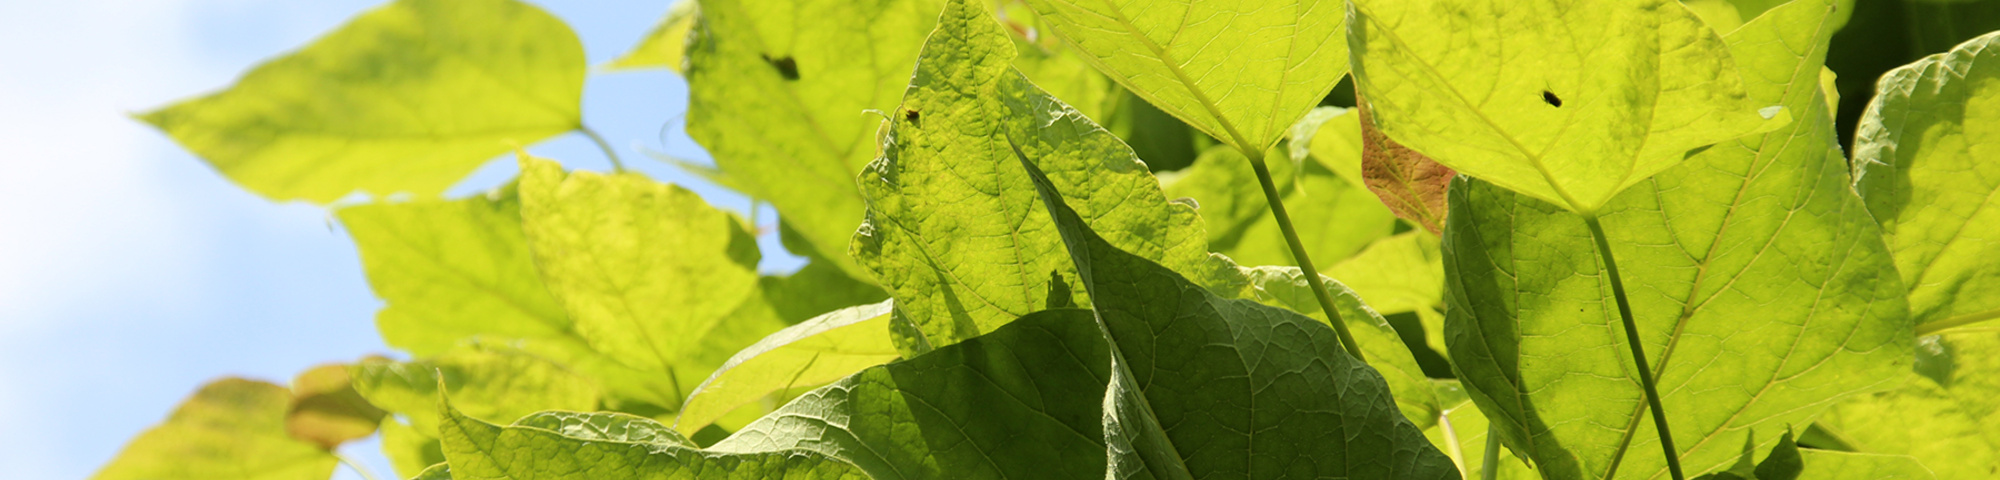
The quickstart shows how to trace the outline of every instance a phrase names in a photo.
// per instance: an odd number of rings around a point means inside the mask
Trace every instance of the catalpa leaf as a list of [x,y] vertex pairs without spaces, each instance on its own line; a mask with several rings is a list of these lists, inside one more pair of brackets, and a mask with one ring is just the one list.
[[371,358],[356,365],[350,371],[355,389],[372,404],[407,418],[418,435],[434,438],[438,435],[437,389],[440,384],[449,385],[459,399],[459,407],[480,418],[501,420],[517,418],[540,410],[595,410],[599,401],[598,387],[589,380],[542,358],[514,351],[470,347],[405,363]]
[[374,435],[386,412],[371,404],[354,389],[348,373],[349,367],[341,364],[329,364],[315,367],[296,376],[291,387],[293,397],[286,415],[286,430],[294,438],[316,444],[327,450],[331,450],[346,442]]
[[92,480],[185,480],[223,478],[254,480],[324,480],[331,475],[337,460],[331,453],[314,444],[291,437],[286,430],[287,410],[293,395],[287,388],[263,382],[228,377],[207,384],[180,405],[166,421],[135,438],[117,456],[94,475]]
[[[1323,283],[1330,291],[1335,305],[1373,368],[1384,377],[1398,407],[1409,421],[1420,429],[1427,429],[1436,425],[1442,408],[1433,393],[1434,388],[1393,328],[1353,290],[1332,278],[1322,277]],[[1248,274],[1259,302],[1292,310],[1322,322],[1327,320],[1302,272],[1296,267],[1265,266],[1249,269]]]
[[[1924,480],[1941,478],[1911,457],[1897,455],[1878,455],[1818,450],[1800,450],[1803,466],[1796,478],[1820,480]],[[1990,478],[1990,476],[1978,477],[1957,477],[1962,478]]]
[[1907,288],[1911,311],[1920,332],[1926,333],[2000,317],[2000,270],[2000,164],[1993,163],[2000,140],[2000,64],[2000,33],[1981,36],[1950,50],[1884,74],[1856,132],[1854,168],[1855,186],[1884,230]]
[[1017,150],[1020,165],[1027,171],[1077,267],[1102,335],[1111,342],[1112,377],[1104,401],[1110,477],[1146,472],[1157,478],[1458,478],[1456,469],[1396,407],[1381,374],[1344,350],[1330,325],[1289,310],[1247,300],[1222,298],[1161,264],[1119,249],[1091,229],[1031,159]]
[[302,49],[254,68],[228,90],[139,115],[140,119],[159,128],[235,182],[269,199],[329,203],[358,190],[380,195],[404,192],[426,195],[438,194],[492,158],[509,150],[580,127],[580,102],[586,70],[584,52],[575,34],[557,18],[536,7],[513,0],[401,0],[365,13]]
[[491,192],[455,200],[426,199],[360,205],[341,209],[337,213],[356,243],[373,291],[387,303],[375,321],[386,343],[421,357],[442,354],[466,343],[505,344],[555,361],[597,380],[617,404],[633,402],[670,407],[678,403],[671,379],[647,371],[637,370],[594,349],[575,330],[561,304],[550,294],[535,266],[521,222],[519,197],[513,184]]
[[1208,257],[1199,216],[1188,207],[1167,202],[1154,178],[1124,143],[1057,99],[1049,96],[1011,67],[1016,55],[1015,45],[982,7],[953,4],[946,10],[924,50],[903,102],[894,112],[878,159],[861,175],[861,188],[870,205],[866,223],[854,237],[851,254],[893,295],[897,315],[923,335],[921,343],[935,348],[986,333],[1020,316],[1045,308],[1054,277],[1075,278],[1075,270],[1061,254],[1061,241],[1009,149],[1010,139],[1036,155],[1044,169],[1054,173],[1058,188],[1077,199],[1084,214],[1117,245],[1195,276],[1209,271],[1217,288],[1232,287],[1234,270],[1220,267]]
[[700,14],[700,3],[695,0],[674,0],[664,17],[636,46],[604,67],[611,70],[631,70],[655,68],[666,68],[678,73],[683,70],[687,41],[693,26]]
[[836,253],[828,259],[859,279],[867,276],[853,261],[842,254],[863,218],[864,200],[854,180],[873,157],[879,118],[864,111],[891,112],[908,80],[920,46],[934,26],[941,4],[933,0],[893,0],[856,3],[795,0],[780,2],[746,2],[742,0],[704,0],[687,52],[689,93],[688,134],[706,148],[729,185],[752,197],[769,202],[818,252]]
[[752,236],[736,216],[713,208],[691,191],[631,173],[603,175],[588,172],[566,173],[555,162],[523,156],[521,186],[523,227],[543,281],[565,307],[579,336],[594,350],[640,371],[667,377],[675,392],[666,405],[677,406],[684,400],[686,390],[735,351],[784,326],[758,294],[755,266],[759,258]]
[[1369,104],[1373,123],[1390,138],[1457,171],[1580,213],[1594,213],[1615,195],[1680,162],[1692,151],[1737,137],[1782,127],[1792,117],[1772,102],[1758,102],[1746,95],[1729,47],[1697,17],[1671,0],[1558,1],[1430,0],[1361,0],[1350,3],[1353,21],[1347,30],[1358,94]]
[[897,359],[899,354],[889,336],[890,301],[837,310],[776,332],[734,355],[693,391],[677,417],[675,428],[683,433],[692,434],[734,409],[772,394],[819,386],[867,368]]
[[1920,376],[1909,376],[1897,390],[1855,397],[1840,404],[1819,420],[1821,424],[1832,427],[1854,443],[1853,447],[1864,453],[1909,455],[1944,479],[1985,479],[2000,475],[2000,409],[1994,409],[1995,398],[2000,398],[2000,358],[1989,353],[2000,350],[2000,332],[1988,329],[1962,329],[1949,331],[1932,340],[1959,352],[1976,352],[1955,356],[1943,382]]
[[1246,152],[1261,153],[1278,140],[1295,121],[1319,103],[1347,71],[1342,30],[1344,15],[1338,2],[1329,0],[1256,0],[1241,2],[1175,2],[1148,0],[1092,1],[1028,0],[1054,32],[1086,54],[1086,60],[1145,100],[1213,137],[1221,139]]
[[500,426],[460,414],[440,391],[439,399],[445,456],[450,460],[449,477],[460,480],[543,480],[652,479],[691,480],[816,479],[863,480],[869,478],[850,465],[812,452],[789,451],[737,454],[708,453],[688,446],[683,439],[660,436],[672,430],[646,419],[612,414],[576,414],[565,412],[536,414],[510,426]]
[[[1844,396],[1886,388],[1908,369],[1912,341],[1900,283],[1873,221],[1851,189],[1816,80],[1827,39],[1830,0],[1790,3],[1732,32],[1727,43],[1745,63],[1752,98],[1800,111],[1799,121],[1782,130],[1720,144],[1620,195],[1600,211],[1612,254],[1618,261],[1644,351],[1648,354],[1682,464],[1693,475],[1732,465],[1751,431],[1774,432],[1806,423]],[[1454,182],[1445,237],[1447,341],[1460,378],[1511,448],[1532,459],[1547,479],[1656,478],[1666,474],[1657,439],[1603,267],[1581,218],[1559,206],[1473,179]]]
[[442,464],[445,460],[442,453],[440,441],[435,437],[435,432],[430,433],[420,432],[414,427],[400,420],[390,418],[384,420],[380,426],[380,439],[382,452],[398,476],[404,478],[418,477],[433,466]]
[[[1295,262],[1286,240],[1272,214],[1250,161],[1230,146],[1214,146],[1203,152],[1193,165],[1164,183],[1167,197],[1194,199],[1208,232],[1208,248],[1244,265],[1288,265]],[[1357,183],[1341,178],[1317,162],[1270,162],[1268,166],[1283,203],[1290,209],[1299,237],[1311,257],[1325,261],[1347,258],[1379,238],[1390,234],[1396,221],[1392,213]]]
[[569,318],[538,276],[521,225],[519,197],[512,185],[492,192],[456,200],[424,199],[405,202],[366,204],[339,209],[336,213],[355,243],[374,292],[387,303],[377,315],[377,326],[386,344],[421,356],[441,353],[474,336],[502,339],[546,338],[573,335]]
[[1456,172],[1421,153],[1399,144],[1375,127],[1365,101],[1356,109],[1363,139],[1362,172],[1365,185],[1381,199],[1397,216],[1421,227],[1435,235],[1441,233],[1446,213],[1446,191]]

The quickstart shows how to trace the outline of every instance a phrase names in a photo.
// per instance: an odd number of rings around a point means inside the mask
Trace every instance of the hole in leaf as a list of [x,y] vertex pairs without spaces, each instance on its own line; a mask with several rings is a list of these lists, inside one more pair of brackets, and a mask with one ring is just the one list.
[[1548,104],[1555,107],[1561,107],[1563,102],[1557,95],[1549,91],[1545,90],[1542,94],[1543,100]]
[[799,80],[799,74],[795,60],[789,56],[773,58],[768,55],[760,55],[764,60],[778,70],[781,75],[787,80]]

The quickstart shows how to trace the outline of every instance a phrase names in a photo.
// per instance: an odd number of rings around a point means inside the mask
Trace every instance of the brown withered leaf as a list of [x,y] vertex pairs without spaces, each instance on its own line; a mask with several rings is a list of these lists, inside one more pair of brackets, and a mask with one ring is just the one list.
[[1365,186],[1374,193],[1399,217],[1421,226],[1433,234],[1440,234],[1446,217],[1446,192],[1451,180],[1456,174],[1454,170],[1396,142],[1374,127],[1365,98],[1357,96],[1363,138],[1362,170]]

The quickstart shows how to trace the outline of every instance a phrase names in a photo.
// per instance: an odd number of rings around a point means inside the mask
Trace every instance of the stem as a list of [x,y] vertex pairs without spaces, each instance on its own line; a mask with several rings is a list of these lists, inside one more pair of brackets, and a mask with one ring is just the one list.
[[589,138],[605,153],[613,167],[614,172],[618,172],[622,173],[626,170],[620,158],[604,138],[595,131],[587,126],[579,124],[577,130],[585,135]]
[[1497,427],[1489,426],[1483,454],[1484,458],[1481,470],[1481,480],[1493,480],[1497,479],[1500,445],[1497,431]]
[[348,467],[366,480],[378,480],[380,479],[371,472],[352,459],[338,453],[328,452],[334,455],[338,462]]
[[1239,149],[1249,160],[1257,176],[1271,211],[1281,230],[1294,257],[1316,298],[1347,352],[1363,364],[1367,362],[1342,317],[1335,307],[1333,299],[1308,255],[1283,204],[1272,176],[1265,162],[1263,152],[1244,149],[1239,144]]
[[1446,449],[1446,453],[1453,462],[1462,478],[1467,474],[1466,465],[1463,452],[1456,432],[1449,419],[1449,410],[1438,415],[1439,425]]
[[1624,328],[1626,339],[1634,359],[1663,450],[1665,459],[1673,480],[1686,480],[1682,469],[1652,372],[1638,334],[1636,324],[1607,238],[1595,214],[1583,214],[1584,220],[1591,233],[1599,255],[1606,268]]

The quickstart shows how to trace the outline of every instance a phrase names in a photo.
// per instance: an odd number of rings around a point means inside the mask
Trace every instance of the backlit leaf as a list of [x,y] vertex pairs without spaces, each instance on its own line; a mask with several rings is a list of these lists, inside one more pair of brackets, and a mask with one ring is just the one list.
[[140,119],[161,129],[235,182],[270,199],[329,203],[358,190],[380,195],[403,192],[425,195],[438,194],[499,154],[580,127],[580,99],[586,71],[584,52],[574,33],[561,20],[534,6],[512,0],[401,0],[362,14],[339,29],[296,52],[256,67],[229,89],[140,115]]
[[[1600,211],[1613,255],[1618,261],[1644,348],[1655,371],[1668,420],[1686,472],[1697,475],[1731,466],[1751,432],[1777,432],[1810,420],[1846,395],[1884,389],[1908,371],[1912,341],[1901,289],[1886,249],[1859,198],[1847,186],[1845,168],[1818,87],[1818,65],[1826,47],[1829,1],[1793,2],[1732,32],[1727,43],[1751,68],[1744,71],[1752,98],[1799,111],[1799,121],[1781,130],[1718,145],[1620,195]],[[1513,450],[1531,457],[1546,478],[1661,478],[1666,470],[1604,272],[1582,220],[1563,208],[1479,181],[1455,181],[1444,241],[1448,344],[1460,378]],[[1778,437],[1768,434],[1757,437],[1760,450]]]
[[680,412],[675,426],[680,432],[692,434],[733,409],[771,394],[818,386],[847,376],[863,369],[895,360],[899,354],[889,336],[888,322],[891,305],[885,302],[837,310],[776,332],[733,356],[696,388]]
[[1427,0],[1359,0],[1350,3],[1354,21],[1347,29],[1358,93],[1369,103],[1373,123],[1392,139],[1460,172],[1580,213],[1594,213],[1613,196],[1682,161],[1693,150],[1745,135],[1776,129],[1791,119],[1771,102],[1756,102],[1746,95],[1728,47],[1701,20],[1672,0],[1557,1]]
[[595,410],[599,399],[598,388],[587,379],[538,357],[507,350],[467,348],[409,362],[393,362],[379,359],[361,362],[350,370],[355,388],[374,405],[407,418],[418,434],[435,438],[438,431],[437,388],[441,381],[451,389],[459,407],[480,418],[500,420],[513,419],[541,410]]
[[346,365],[329,364],[315,367],[297,376],[292,385],[293,398],[286,415],[286,430],[294,438],[313,443],[331,451],[343,443],[373,435],[384,416],[384,411],[372,405],[353,388]]
[[861,279],[868,275],[843,254],[863,217],[864,201],[854,179],[874,157],[880,116],[864,113],[867,109],[899,116],[893,109],[909,79],[920,46],[934,25],[942,4],[934,0],[873,0],[862,2],[704,0],[688,51],[688,133],[711,154],[728,184],[754,198],[770,202],[791,227],[845,271]]
[[1456,172],[1420,153],[1396,142],[1374,126],[1366,104],[1356,109],[1364,143],[1362,159],[1362,173],[1365,185],[1381,199],[1397,216],[1421,227],[1435,235],[1441,232],[1446,213],[1446,191]]
[[1878,85],[1878,94],[1864,114],[1855,139],[1855,185],[1882,226],[1909,294],[1910,311],[1924,333],[2000,317],[2000,270],[2000,165],[1992,161],[2000,152],[2000,46],[2000,32],[1973,39],[1948,52],[1885,73]]
[[[1352,290],[1334,279],[1323,277],[1324,283],[1333,296],[1335,305],[1373,368],[1384,377],[1398,407],[1411,423],[1423,430],[1436,425],[1441,408],[1433,393],[1434,388],[1393,328]],[[1323,322],[1328,321],[1298,267],[1281,267],[1267,266],[1252,268],[1248,273],[1257,293],[1256,300],[1266,304],[1282,307]]]
[[694,0],[674,0],[665,17],[637,45],[620,57],[604,67],[614,70],[624,70],[654,68],[664,68],[679,72],[683,69],[684,55],[690,31],[700,13],[699,1]]
[[1956,356],[1945,383],[1921,376],[1909,376],[1897,390],[1855,397],[1840,404],[1820,420],[1845,435],[1859,452],[1912,456],[1943,479],[1986,479],[2000,475],[2000,409],[1995,409],[1995,399],[2000,397],[2000,358],[1991,353],[2000,350],[2000,331],[1967,329],[1946,332],[1939,341],[1960,352],[1977,352]]
[[1200,130],[1248,152],[1261,153],[1279,139],[1294,122],[1317,104],[1347,72],[1342,28],[1344,15],[1340,2],[1330,0],[1256,0],[1237,2],[1173,2],[1149,0],[1098,1],[1028,0],[1053,31],[1086,54],[1086,59],[1131,91]]
[[293,438],[286,433],[286,412],[293,393],[281,386],[250,380],[227,378],[207,384],[180,405],[166,421],[135,438],[113,460],[94,475],[92,480],[188,480],[225,478],[255,480],[326,480],[335,468],[336,457],[316,445]]
[[686,391],[735,351],[784,326],[758,294],[755,266],[759,257],[752,237],[738,217],[710,206],[697,195],[681,187],[658,183],[636,173],[604,175],[588,172],[565,173],[555,162],[523,156],[521,187],[523,227],[545,285],[565,307],[579,336],[594,350],[640,371],[669,378],[676,392],[667,405],[680,405]]
[[[1208,248],[1244,265],[1291,265],[1295,263],[1286,240],[1273,217],[1254,170],[1246,158],[1231,147],[1217,146],[1206,150],[1190,168],[1177,173],[1173,180],[1165,184],[1165,194],[1171,198],[1187,197],[1194,200],[1208,230]],[[1324,263],[1349,257],[1393,230],[1395,219],[1392,213],[1357,183],[1337,176],[1317,162],[1302,162],[1295,167],[1291,162],[1266,162],[1302,241],[1310,257]]]
[[1189,207],[1168,203],[1145,165],[1116,137],[1041,90],[1012,68],[1016,46],[983,8],[954,6],[946,11],[924,51],[913,80],[884,137],[881,158],[869,165],[860,182],[869,204],[868,221],[855,237],[851,253],[895,298],[897,315],[916,326],[932,349],[983,334],[1022,315],[1045,308],[1053,274],[1074,280],[1075,270],[1061,252],[1061,242],[1018,165],[1008,142],[1016,142],[1056,178],[1058,189],[1079,199],[1080,210],[1117,245],[1192,275],[1220,270],[1216,284],[1228,285],[1227,273],[1208,257],[1199,216]]

